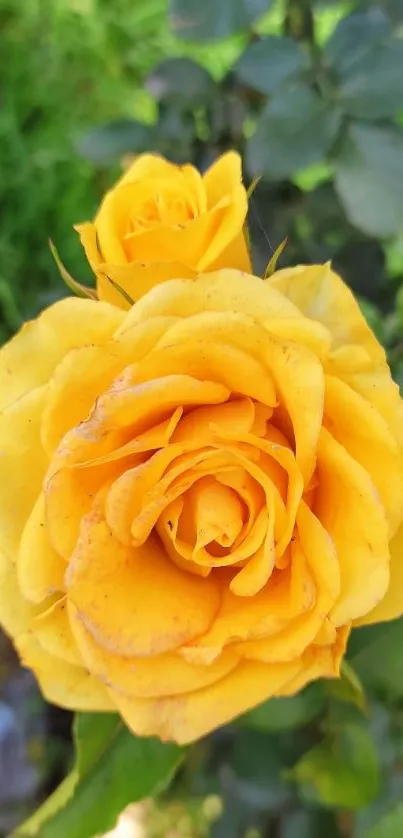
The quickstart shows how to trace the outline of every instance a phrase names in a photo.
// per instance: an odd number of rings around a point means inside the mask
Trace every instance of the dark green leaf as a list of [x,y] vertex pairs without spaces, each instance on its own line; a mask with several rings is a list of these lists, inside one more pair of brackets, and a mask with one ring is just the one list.
[[170,14],[171,24],[176,34],[185,40],[208,41],[225,38],[243,29],[249,28],[253,22],[265,13],[272,4],[273,0],[218,0],[178,0],[170,0]]
[[[264,731],[246,728],[237,730],[234,740],[230,761],[230,772],[226,780],[227,787],[242,804],[256,810],[275,809],[281,807],[290,796],[290,788],[282,776],[282,770],[285,764],[291,765],[302,751],[293,751],[291,760],[287,758],[287,744],[283,738],[266,735]],[[294,741],[290,744],[294,750]]]
[[402,77],[403,55],[403,41],[395,38],[382,44],[377,44],[354,62],[349,71],[345,73],[338,92],[340,105],[346,113],[355,117],[374,120],[386,118],[395,114],[403,105],[403,90]]
[[382,119],[394,115],[403,105],[403,87],[401,81],[401,68],[403,61],[403,42],[397,38],[392,38],[389,20],[380,8],[371,8],[365,11],[351,15],[340,22],[325,49],[324,58],[325,62],[339,78],[338,100],[344,111],[355,117],[369,119]]
[[[403,21],[403,7],[402,0],[363,0],[362,5],[378,7],[381,7],[383,11],[387,14],[392,23],[398,23]],[[340,3],[340,0],[336,1]]]
[[272,94],[284,81],[306,69],[309,63],[307,55],[298,44],[289,38],[271,36],[251,44],[242,55],[234,68],[236,75],[240,81],[264,94]]
[[298,784],[299,791],[304,800],[328,806],[344,807],[355,810],[367,805],[372,801],[378,792],[379,780],[379,772],[376,751],[372,740],[364,727],[350,723],[340,727],[302,757],[298,763],[287,773],[287,777]]
[[401,652],[403,645],[403,618],[392,622],[356,629],[352,634],[348,652],[349,659],[363,683],[370,688],[385,691],[397,697],[403,696],[403,656]]
[[241,724],[258,730],[275,732],[281,730],[297,728],[307,724],[320,713],[324,705],[324,696],[318,685],[314,684],[308,687],[295,696],[288,698],[273,698],[242,716],[240,722]]
[[403,131],[395,126],[372,126],[357,122],[350,125],[335,161],[335,185],[350,222],[370,235],[382,237],[393,235],[401,229],[403,221],[403,191],[401,187],[403,180]]
[[193,118],[179,106],[170,103],[160,105],[160,112],[158,121],[156,125],[156,133],[158,137],[158,149],[161,154],[171,161],[180,164],[187,163],[191,158],[195,127]]
[[283,827],[281,833],[281,838],[326,838],[339,838],[340,833],[337,828],[335,816],[325,811],[310,811],[305,809],[299,811],[293,812],[283,818]]
[[126,728],[118,716],[111,714],[87,714],[77,715],[75,724],[76,764],[71,774],[57,791],[29,821],[17,830],[16,838],[40,835],[40,838],[60,838],[67,835],[76,838],[91,838],[112,827],[123,808],[130,803],[156,793],[169,782],[180,761],[183,751],[175,745],[162,744],[159,740],[137,738]]
[[298,170],[324,159],[340,126],[340,114],[336,111],[332,110],[307,86],[298,84],[276,96],[267,104],[259,120],[256,131],[247,144],[247,169],[253,174],[263,173],[273,179],[279,180],[290,176]]
[[341,77],[352,72],[357,61],[362,60],[367,54],[372,52],[375,46],[385,41],[390,32],[390,24],[386,15],[378,8],[372,8],[365,11],[356,13],[342,19],[336,27],[325,47],[324,54],[324,63]]
[[196,108],[211,101],[215,91],[215,82],[207,71],[202,66],[187,58],[175,58],[165,60],[154,69],[147,79],[146,86],[157,101],[166,101],[187,107]]
[[400,838],[403,834],[403,803],[399,803],[394,809],[384,816],[375,824],[372,827],[361,834],[360,838]]
[[153,130],[150,126],[128,119],[122,119],[92,129],[77,139],[76,146],[78,153],[82,156],[96,163],[107,163],[126,154],[143,152],[153,147]]

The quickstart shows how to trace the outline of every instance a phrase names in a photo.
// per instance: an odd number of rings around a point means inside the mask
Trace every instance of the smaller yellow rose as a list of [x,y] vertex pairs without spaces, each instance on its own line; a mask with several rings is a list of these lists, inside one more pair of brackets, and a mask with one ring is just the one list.
[[193,278],[202,271],[232,268],[250,272],[251,265],[243,230],[248,206],[246,191],[242,183],[241,159],[236,152],[231,151],[223,155],[203,176],[191,165],[175,165],[160,157],[147,154],[139,156],[120,180],[104,197],[95,220],[76,226],[90,264],[97,277],[98,298],[124,308],[129,307],[116,284],[135,302],[154,286],[172,278]]

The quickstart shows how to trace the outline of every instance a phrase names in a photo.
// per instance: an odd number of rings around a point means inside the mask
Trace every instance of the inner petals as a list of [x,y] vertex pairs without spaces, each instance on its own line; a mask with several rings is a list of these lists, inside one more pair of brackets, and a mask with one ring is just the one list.
[[208,547],[211,542],[217,542],[222,548],[228,548],[233,545],[242,530],[245,517],[245,510],[241,501],[237,495],[232,489],[221,484],[211,477],[205,477],[200,480],[190,489],[185,502],[185,512],[193,518],[196,533],[195,554],[202,547]]

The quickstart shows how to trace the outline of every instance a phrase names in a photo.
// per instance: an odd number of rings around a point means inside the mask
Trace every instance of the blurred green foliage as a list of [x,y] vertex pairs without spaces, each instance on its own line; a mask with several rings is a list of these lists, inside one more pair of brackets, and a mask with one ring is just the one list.
[[[281,241],[289,237],[279,265],[331,260],[361,300],[364,313],[387,350],[397,381],[403,382],[403,0],[337,2],[327,0],[134,0],[0,0],[1,51],[0,172],[0,340],[9,336],[27,316],[35,315],[46,303],[66,293],[46,244],[51,237],[72,274],[81,280],[91,278],[72,225],[93,215],[103,193],[119,172],[122,156],[153,149],[178,162],[191,160],[203,170],[226,148],[238,148],[244,157],[246,182],[263,175],[251,199],[249,220],[256,273],[263,271]],[[274,699],[191,749],[164,804],[168,809],[176,798],[192,812],[195,800],[221,799],[217,815],[202,822],[213,838],[398,838],[403,835],[403,666],[402,662],[403,620],[391,624],[354,630],[341,682],[314,684],[293,699]],[[152,783],[172,767],[166,752],[154,750]],[[85,805],[98,814],[99,788],[85,779]],[[117,784],[116,810],[130,798],[126,780]],[[101,783],[107,762],[91,774]],[[95,744],[103,754],[102,729]],[[94,742],[88,737],[84,747],[94,750]]]

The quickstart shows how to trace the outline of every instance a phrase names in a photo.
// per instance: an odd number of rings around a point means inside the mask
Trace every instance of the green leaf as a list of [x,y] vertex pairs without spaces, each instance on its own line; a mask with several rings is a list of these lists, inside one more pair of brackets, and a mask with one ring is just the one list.
[[372,52],[373,48],[382,43],[389,35],[391,30],[389,20],[382,10],[378,8],[371,8],[365,11],[357,12],[341,19],[325,46],[323,60],[325,65],[334,71],[342,78],[353,70],[356,63]]
[[284,824],[281,833],[281,838],[340,838],[340,833],[337,827],[335,815],[325,811],[311,811],[304,809],[286,814],[283,820]]
[[30,820],[18,828],[14,838],[27,838],[33,835],[48,838],[91,838],[110,829],[125,806],[158,792],[170,781],[183,755],[183,750],[172,744],[164,744],[155,739],[144,739],[133,736],[116,714],[87,714],[76,715],[75,725],[76,763],[70,775]]
[[360,835],[360,838],[400,838],[403,834],[403,803],[399,803],[395,808],[382,817],[380,819],[377,823]]
[[289,78],[298,74],[308,67],[309,63],[307,55],[297,43],[289,38],[283,37],[270,36],[264,39],[251,44],[241,56],[234,69],[236,76],[242,83],[251,87],[264,94],[273,94],[280,85]]
[[306,753],[292,769],[286,773],[287,778],[298,784],[300,794],[305,801],[332,807],[343,807],[355,810],[367,805],[376,797],[379,785],[379,771],[376,752],[373,742],[365,728],[359,725],[350,723],[340,727],[319,744]]
[[367,234],[382,237],[392,236],[401,229],[403,222],[403,191],[401,186],[403,181],[403,130],[395,126],[372,126],[357,122],[350,125],[338,154],[334,161],[335,171],[335,186],[350,222]]
[[264,274],[264,278],[266,279],[273,275],[277,267],[277,262],[284,250],[287,245],[288,241],[288,237],[285,237],[282,242],[278,245],[269,261]]
[[202,66],[187,58],[173,58],[161,62],[146,79],[146,87],[157,101],[164,101],[177,104],[194,109],[204,104],[209,104],[216,91],[216,86],[212,77]]
[[344,73],[338,92],[338,99],[341,107],[348,114],[354,117],[373,120],[381,119],[393,116],[403,105],[402,67],[403,63],[403,41],[393,38],[382,44],[376,44],[363,55],[357,58],[348,71]]
[[63,263],[53,242],[49,239],[49,246],[53,257],[63,280],[68,288],[77,296],[83,298],[88,298],[96,301],[98,298],[96,290],[92,288],[83,285],[73,278],[71,274],[67,270]]
[[339,79],[339,87],[337,93],[339,104],[347,114],[363,119],[382,119],[394,115],[399,108],[403,107],[403,86],[401,82],[401,67],[403,63],[403,41],[392,36],[390,22],[382,10],[378,8],[372,8],[352,15],[341,21],[325,47],[324,62]]
[[247,198],[249,202],[251,199],[261,179],[261,176],[258,176],[254,177],[247,189]]
[[247,29],[271,7],[273,0],[218,0],[177,0],[170,0],[169,4],[171,25],[175,33],[183,39],[192,41],[210,41],[226,38],[243,29]]
[[333,141],[340,125],[340,114],[332,109],[307,86],[300,84],[286,90],[269,101],[262,113],[255,133],[248,142],[246,156],[248,170],[253,174],[263,173],[274,180],[280,180],[288,177],[299,170],[312,164],[323,160]]
[[92,129],[81,136],[76,141],[76,149],[81,156],[99,164],[104,164],[117,159],[128,153],[139,153],[149,150],[153,145],[153,127],[128,119],[121,119]]
[[359,677],[351,665],[345,659],[341,665],[340,678],[326,682],[326,692],[332,697],[340,701],[350,703],[356,705],[362,712],[367,712],[367,705],[365,693]]
[[249,728],[238,729],[233,741],[229,763],[233,775],[231,784],[234,788],[236,797],[241,804],[245,804],[252,808],[269,809],[278,809],[290,798],[292,790],[282,775],[284,764],[292,765],[299,754],[294,752],[290,763],[287,757],[284,738],[268,735],[263,730],[253,730]]
[[314,684],[306,688],[296,696],[288,698],[273,698],[243,715],[240,720],[240,724],[261,731],[276,731],[296,728],[306,725],[321,712],[324,706],[324,696],[318,685]]
[[387,623],[360,628],[353,631],[348,650],[348,658],[364,685],[374,690],[386,692],[395,697],[403,697],[403,657],[401,653],[403,646],[403,618]]

